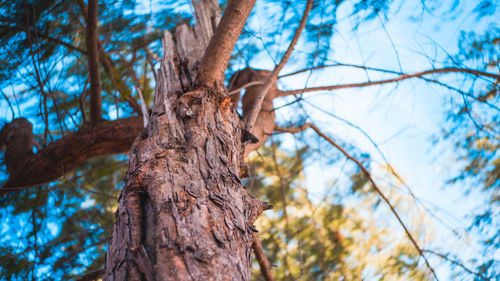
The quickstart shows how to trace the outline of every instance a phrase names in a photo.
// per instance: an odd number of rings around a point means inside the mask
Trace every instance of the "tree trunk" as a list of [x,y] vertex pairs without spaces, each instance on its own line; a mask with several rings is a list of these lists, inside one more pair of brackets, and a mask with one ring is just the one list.
[[255,230],[252,224],[266,206],[256,198],[248,194],[241,184],[241,178],[245,171],[242,155],[243,150],[241,120],[232,107],[226,91],[221,85],[210,88],[193,86],[198,63],[218,21],[217,2],[207,0],[193,3],[199,21],[194,28],[184,24],[177,28],[175,44],[171,34],[166,32],[163,40],[164,56],[157,83],[155,103],[147,128],[135,142],[130,153],[130,166],[126,178],[126,184],[120,196],[115,225],[107,253],[104,280],[250,280],[252,234]]

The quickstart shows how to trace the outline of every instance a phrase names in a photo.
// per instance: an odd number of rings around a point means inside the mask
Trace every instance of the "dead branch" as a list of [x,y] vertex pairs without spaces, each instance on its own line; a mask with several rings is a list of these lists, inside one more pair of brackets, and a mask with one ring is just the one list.
[[421,78],[426,75],[432,74],[455,73],[465,73],[497,79],[500,79],[500,75],[490,73],[476,70],[451,67],[449,68],[445,68],[428,70],[411,74],[402,74],[398,77],[390,79],[357,83],[343,84],[327,86],[312,87],[308,88],[301,89],[288,91],[281,91],[277,93],[276,97],[281,97],[298,94],[306,92],[324,91],[351,88],[355,88],[379,85],[397,82],[408,79],[413,78]]
[[88,65],[89,72],[90,86],[90,119],[92,123],[96,123],[102,119],[102,106],[101,85],[99,69],[98,35],[97,28],[98,0],[88,0],[88,7],[86,19],[86,41]]
[[365,176],[369,181],[372,185],[375,190],[387,205],[398,221],[404,230],[407,236],[419,254],[424,260],[427,266],[432,273],[436,280],[439,280],[434,270],[425,256],[422,250],[413,236],[405,224],[392,204],[375,182],[372,177],[370,172],[364,167],[362,163],[352,156],[340,146],[331,138],[326,135],[317,127],[311,123],[306,123],[300,126],[292,128],[281,127],[277,126],[274,131],[293,133],[298,133],[303,131],[308,128],[312,128],[319,136],[327,141],[344,155],[348,159],[355,163],[361,170]]
[[273,274],[271,270],[271,265],[265,254],[261,243],[257,235],[257,233],[253,232],[252,233],[253,242],[252,247],[253,250],[260,267],[262,275],[263,275],[266,281],[273,281],[275,280]]
[[217,83],[222,84],[224,77],[224,73],[226,69],[233,49],[239,37],[249,15],[254,5],[256,0],[232,0],[229,3],[218,26],[213,35],[201,61],[198,75],[196,81],[196,85],[212,87]]
[[245,116],[246,129],[251,132],[254,125],[257,119],[257,117],[261,109],[262,103],[270,89],[275,84],[280,71],[282,70],[288,61],[299,39],[302,32],[305,27],[307,20],[313,4],[313,0],[307,0],[306,7],[302,16],[299,26],[295,32],[291,42],[281,60],[271,73],[264,83],[261,92],[256,97],[254,101],[254,105],[246,118]]

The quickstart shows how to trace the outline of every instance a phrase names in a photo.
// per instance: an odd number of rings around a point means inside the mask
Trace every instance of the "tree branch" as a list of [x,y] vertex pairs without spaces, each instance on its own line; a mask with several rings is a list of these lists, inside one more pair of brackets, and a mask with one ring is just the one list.
[[275,279],[272,273],[271,269],[271,265],[265,254],[261,243],[257,235],[257,233],[253,232],[252,233],[253,242],[252,247],[253,250],[260,267],[262,275],[263,275],[266,281],[274,281]]
[[246,129],[251,132],[256,121],[258,115],[261,109],[262,103],[271,88],[276,82],[279,73],[284,67],[288,61],[292,53],[294,48],[298,41],[302,32],[305,27],[307,20],[313,4],[313,0],[307,0],[306,7],[302,16],[299,26],[295,32],[291,42],[281,60],[276,66],[265,82],[260,93],[255,97],[254,104],[251,110],[248,115],[245,119]]
[[303,131],[308,128],[312,128],[319,136],[327,141],[344,155],[348,159],[355,163],[361,170],[365,176],[369,181],[372,185],[375,190],[387,205],[398,221],[404,230],[407,236],[419,254],[424,260],[427,266],[432,273],[436,280],[439,280],[434,270],[423,253],[423,251],[418,244],[416,240],[410,232],[402,220],[392,204],[375,182],[372,177],[370,172],[364,167],[362,163],[352,156],[341,147],[329,137],[320,131],[314,124],[310,123],[306,123],[298,127],[290,128],[276,126],[275,130],[280,132],[297,133]]
[[97,26],[98,4],[98,0],[89,0],[86,21],[86,40],[88,64],[90,83],[90,117],[91,123],[98,123],[102,118],[102,106],[101,85],[99,69],[98,37]]
[[[450,67],[449,68],[445,68],[428,70],[411,74],[402,74],[398,77],[390,79],[357,83],[344,84],[327,86],[313,87],[295,90],[287,91],[278,91],[276,97],[282,97],[286,96],[299,94],[305,92],[310,92],[332,90],[342,89],[349,88],[355,88],[378,85],[392,83],[412,78],[421,78],[426,75],[432,74],[453,73],[465,73],[497,79],[500,79],[500,75],[476,70],[460,68]],[[379,69],[373,69],[379,71]]]
[[224,73],[226,69],[233,49],[239,37],[249,15],[254,5],[256,0],[231,0],[228,5],[218,26],[213,35],[201,61],[200,67],[196,81],[196,85],[211,87],[218,83],[222,85],[224,77]]
[[476,272],[474,272],[466,267],[461,263],[455,260],[453,260],[447,257],[447,255],[444,255],[440,253],[436,252],[432,250],[424,249],[423,252],[426,252],[432,254],[441,258],[447,261],[460,267],[469,273],[477,276],[483,280],[488,281],[490,280],[488,279],[482,275]]
[[94,126],[84,126],[78,131],[70,134],[52,143],[35,154],[32,158],[28,159],[18,171],[12,175],[0,190],[0,196],[9,191],[20,190],[42,185],[55,180],[84,162],[88,159],[96,156],[114,154],[127,152],[130,148],[135,139],[143,131],[143,122],[141,117],[131,117],[112,121],[103,120]]
[[231,96],[235,94],[239,94],[241,91],[242,90],[252,86],[262,85],[264,83],[260,81],[253,81],[251,82],[250,82],[228,93],[228,96]]

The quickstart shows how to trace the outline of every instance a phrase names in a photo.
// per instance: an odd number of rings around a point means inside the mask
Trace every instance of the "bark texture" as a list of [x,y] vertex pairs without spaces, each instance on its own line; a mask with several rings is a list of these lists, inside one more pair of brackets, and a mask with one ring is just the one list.
[[114,227],[107,254],[104,280],[250,280],[252,235],[255,230],[253,223],[257,217],[267,206],[251,195],[242,187],[240,178],[244,172],[241,120],[233,108],[224,88],[193,88],[193,78],[197,75],[196,68],[208,40],[202,39],[211,37],[216,21],[203,21],[218,15],[218,11],[211,1],[200,1],[195,6],[198,22],[194,28],[184,24],[177,28],[175,42],[169,32],[164,32],[164,56],[158,77],[155,102],[147,129],[135,142],[130,153],[130,165],[126,180],[126,185],[121,194]]

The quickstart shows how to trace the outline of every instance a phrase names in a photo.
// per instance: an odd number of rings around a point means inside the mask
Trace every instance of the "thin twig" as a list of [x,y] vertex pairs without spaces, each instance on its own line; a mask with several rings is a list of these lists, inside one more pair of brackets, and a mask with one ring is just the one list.
[[392,204],[375,182],[372,177],[370,172],[364,167],[362,163],[352,156],[347,152],[340,146],[329,137],[319,130],[314,124],[310,123],[306,123],[300,126],[292,128],[281,127],[277,126],[275,129],[276,131],[292,133],[296,133],[301,132],[308,128],[312,128],[318,135],[327,141],[344,155],[348,159],[355,163],[361,170],[365,176],[369,181],[372,185],[375,190],[387,205],[398,221],[404,230],[407,236],[416,249],[424,260],[427,266],[432,273],[436,280],[439,280],[434,270],[425,256],[422,250],[413,236],[397,212]]
[[[342,63],[338,62],[333,64],[327,64],[303,69],[279,76],[279,78],[282,78],[291,76],[305,72],[313,70],[317,70],[332,67],[348,67],[359,68],[365,70],[369,70],[373,71],[384,72],[394,74],[403,75],[404,73],[392,70],[361,65],[346,63]],[[435,73],[447,73],[452,72],[465,73],[472,74],[478,76],[483,76],[492,78],[496,79],[500,78],[498,74],[491,73],[473,69],[466,68],[452,67],[445,67],[443,68],[439,68],[428,70],[427,71],[431,72],[426,74]]]
[[233,96],[231,95],[237,94],[242,90],[252,86],[261,85],[264,83],[260,81],[252,81],[228,93],[228,96]]
[[307,0],[306,6],[298,27],[294,34],[291,42],[281,60],[266,80],[262,88],[260,93],[255,98],[253,106],[251,110],[245,119],[247,130],[251,132],[261,108],[263,102],[266,96],[271,88],[275,83],[280,72],[284,67],[288,61],[299,39],[302,32],[305,27],[308,17],[313,5],[313,0]]
[[[280,76],[279,78],[287,77],[313,70],[317,70],[330,67],[350,67],[373,71],[381,72],[399,75],[404,75],[406,74],[401,72],[385,69],[365,66],[361,65],[342,63],[337,62],[333,64],[327,64],[300,70],[287,74]],[[446,88],[449,90],[457,92],[461,95],[466,96],[485,104],[494,109],[500,112],[500,108],[496,106],[469,93],[465,93],[465,92],[459,89],[434,79],[429,78],[421,76],[416,77],[427,82],[433,83]],[[485,72],[478,70],[474,70],[466,68],[456,68],[458,73],[467,73],[475,75],[478,77],[490,77],[496,75],[491,73]],[[443,68],[434,70],[438,73],[442,71],[447,68]],[[451,71],[447,73],[454,72]],[[498,74],[497,77],[498,80]]]
[[483,280],[488,281],[490,281],[491,280],[487,278],[480,274],[469,269],[461,263],[459,261],[453,260],[447,257],[447,255],[444,255],[440,253],[434,251],[432,250],[424,249],[421,251],[426,252],[432,254],[441,258],[447,261],[460,267],[469,273],[477,276]]

